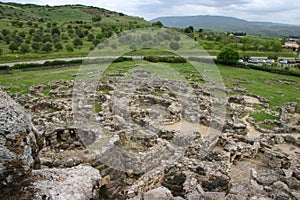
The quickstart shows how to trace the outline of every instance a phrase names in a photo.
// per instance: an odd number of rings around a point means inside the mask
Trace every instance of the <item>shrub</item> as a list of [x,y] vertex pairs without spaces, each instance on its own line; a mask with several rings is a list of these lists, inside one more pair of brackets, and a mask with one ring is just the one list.
[[71,65],[82,64],[83,62],[83,60],[73,60],[69,61],[59,60],[56,60],[52,61],[46,61],[46,62],[42,64],[38,63],[31,63],[15,64],[13,67],[13,69],[25,69],[32,68],[43,67],[56,66],[60,66],[69,64]]
[[217,61],[219,63],[229,65],[233,65],[237,64],[237,62],[239,58],[240,57],[238,52],[235,50],[229,47],[224,47],[217,56],[216,62]]
[[130,57],[119,57],[112,62],[114,63],[127,61],[131,61],[134,60]]
[[249,59],[250,61],[251,57],[250,55],[245,55],[241,57],[243,58],[242,59],[247,62],[248,62]]
[[97,15],[98,16],[94,16],[92,19],[93,22],[97,22],[101,21],[102,17],[101,19],[101,16]]
[[155,56],[146,56],[145,55],[144,60],[151,62],[160,62],[175,63],[185,63],[188,61],[185,58],[176,56],[177,57],[173,56],[167,56],[163,57]]
[[282,69],[274,68],[270,67],[266,67],[254,65],[246,65],[251,69],[252,69],[264,71],[272,73],[287,75],[295,76],[300,77],[300,72],[290,70]]
[[8,70],[10,67],[6,65],[2,65],[4,66],[0,66],[0,70]]
[[52,61],[47,61],[42,65],[45,66],[54,66],[67,64],[68,62],[61,60],[56,60]]
[[24,69],[29,68],[40,67],[44,64],[32,63],[25,63],[23,64],[15,64],[13,67],[13,69]]
[[144,60],[151,62],[159,62],[159,57],[155,56],[146,56],[145,55]]
[[271,59],[278,60],[278,56],[276,55],[270,55],[266,58]]

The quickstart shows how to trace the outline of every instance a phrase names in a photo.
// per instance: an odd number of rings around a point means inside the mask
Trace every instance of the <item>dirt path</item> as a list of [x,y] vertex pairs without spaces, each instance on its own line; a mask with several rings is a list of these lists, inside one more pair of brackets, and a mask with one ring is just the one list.
[[246,115],[246,116],[241,119],[241,121],[245,123],[247,126],[248,133],[247,134],[249,138],[253,139],[258,137],[263,133],[261,133],[258,131],[246,120],[249,116],[249,114]]
[[201,137],[204,137],[208,135],[213,129],[209,127],[195,123],[190,122],[184,119],[183,118],[180,122],[173,124],[169,125],[165,125],[163,129],[171,131],[173,130],[178,131],[189,133],[194,132],[199,132],[201,133]]

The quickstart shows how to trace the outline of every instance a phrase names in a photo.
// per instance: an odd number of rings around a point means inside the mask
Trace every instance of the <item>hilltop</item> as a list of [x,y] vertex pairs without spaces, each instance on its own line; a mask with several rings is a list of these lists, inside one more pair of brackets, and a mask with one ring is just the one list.
[[279,35],[288,36],[292,35],[295,36],[299,36],[300,32],[300,26],[285,24],[266,22],[252,22],[232,17],[201,15],[196,16],[185,16],[163,17],[156,18],[150,21],[152,22],[161,21],[165,26],[170,27],[182,28],[190,26],[193,26],[198,29],[207,29],[216,31],[229,32],[246,32],[247,34],[264,35]]
[[148,24],[148,22],[142,18],[127,16],[126,14],[108,10],[101,8],[76,4],[76,5],[49,6],[48,5],[44,6],[32,4],[6,3],[0,2],[0,21],[7,20],[29,21],[50,22],[65,22],[77,20],[78,21],[92,21],[92,19],[97,17],[106,18],[110,18],[111,20],[116,22],[121,21],[127,21],[125,22],[133,21],[137,21],[136,23]]

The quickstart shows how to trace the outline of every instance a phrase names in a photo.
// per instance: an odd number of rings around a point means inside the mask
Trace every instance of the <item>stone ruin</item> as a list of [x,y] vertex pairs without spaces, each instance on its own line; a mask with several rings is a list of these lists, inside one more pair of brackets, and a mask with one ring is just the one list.
[[[211,95],[208,88],[203,85],[193,83],[191,93],[190,86],[175,80],[169,81],[159,78],[145,81],[150,72],[139,70],[130,72],[132,79],[128,79],[124,73],[111,74],[96,86],[84,91],[84,96],[79,91],[81,87],[73,88],[74,81],[58,81],[53,84],[31,87],[28,94],[11,94],[12,98],[26,109],[26,112],[33,118],[23,117],[22,125],[15,124],[11,127],[27,127],[27,131],[18,128],[20,136],[13,136],[8,132],[13,130],[4,123],[11,116],[10,111],[1,112],[1,136],[6,149],[2,150],[3,160],[15,155],[14,148],[26,153],[26,156],[19,156],[31,162],[12,163],[11,167],[26,169],[14,180],[9,176],[15,174],[12,168],[7,171],[2,167],[1,176],[1,188],[10,186],[22,179],[22,187],[18,189],[21,199],[127,199],[135,200],[158,199],[186,199],[190,200],[199,199],[300,199],[300,134],[300,107],[295,103],[287,103],[275,114],[280,119],[263,122],[275,125],[273,129],[264,129],[247,114],[256,110],[254,104],[258,104],[269,113],[269,101],[265,98],[249,94],[246,90],[238,86],[233,90],[240,91],[244,95],[233,95],[230,90],[226,90],[226,118],[223,126],[209,126],[218,119],[212,118],[212,101],[222,104],[222,100]],[[20,139],[20,147],[8,147],[10,138]],[[3,191],[6,199],[12,196],[9,192]],[[1,98],[10,98],[2,91]],[[43,90],[49,90],[49,95],[44,95]],[[77,119],[85,119],[80,123],[76,123]],[[76,95],[75,103],[70,99]],[[6,161],[1,166],[9,166]]]

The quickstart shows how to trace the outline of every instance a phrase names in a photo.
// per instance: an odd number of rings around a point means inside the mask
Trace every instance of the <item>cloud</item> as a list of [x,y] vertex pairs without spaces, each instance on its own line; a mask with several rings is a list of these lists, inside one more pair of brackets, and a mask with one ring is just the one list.
[[300,12],[300,0],[274,0],[270,1],[260,0],[209,0],[202,1],[194,0],[132,0],[127,1],[121,0],[76,0],[78,1],[70,0],[12,0],[14,1],[24,3],[32,3],[53,5],[72,4],[81,4],[95,6],[125,13],[130,15],[143,17],[148,20],[162,16],[179,16],[202,15],[220,15],[231,16],[247,20],[256,21],[263,21],[280,22],[292,24],[300,24],[300,17],[298,16]]

